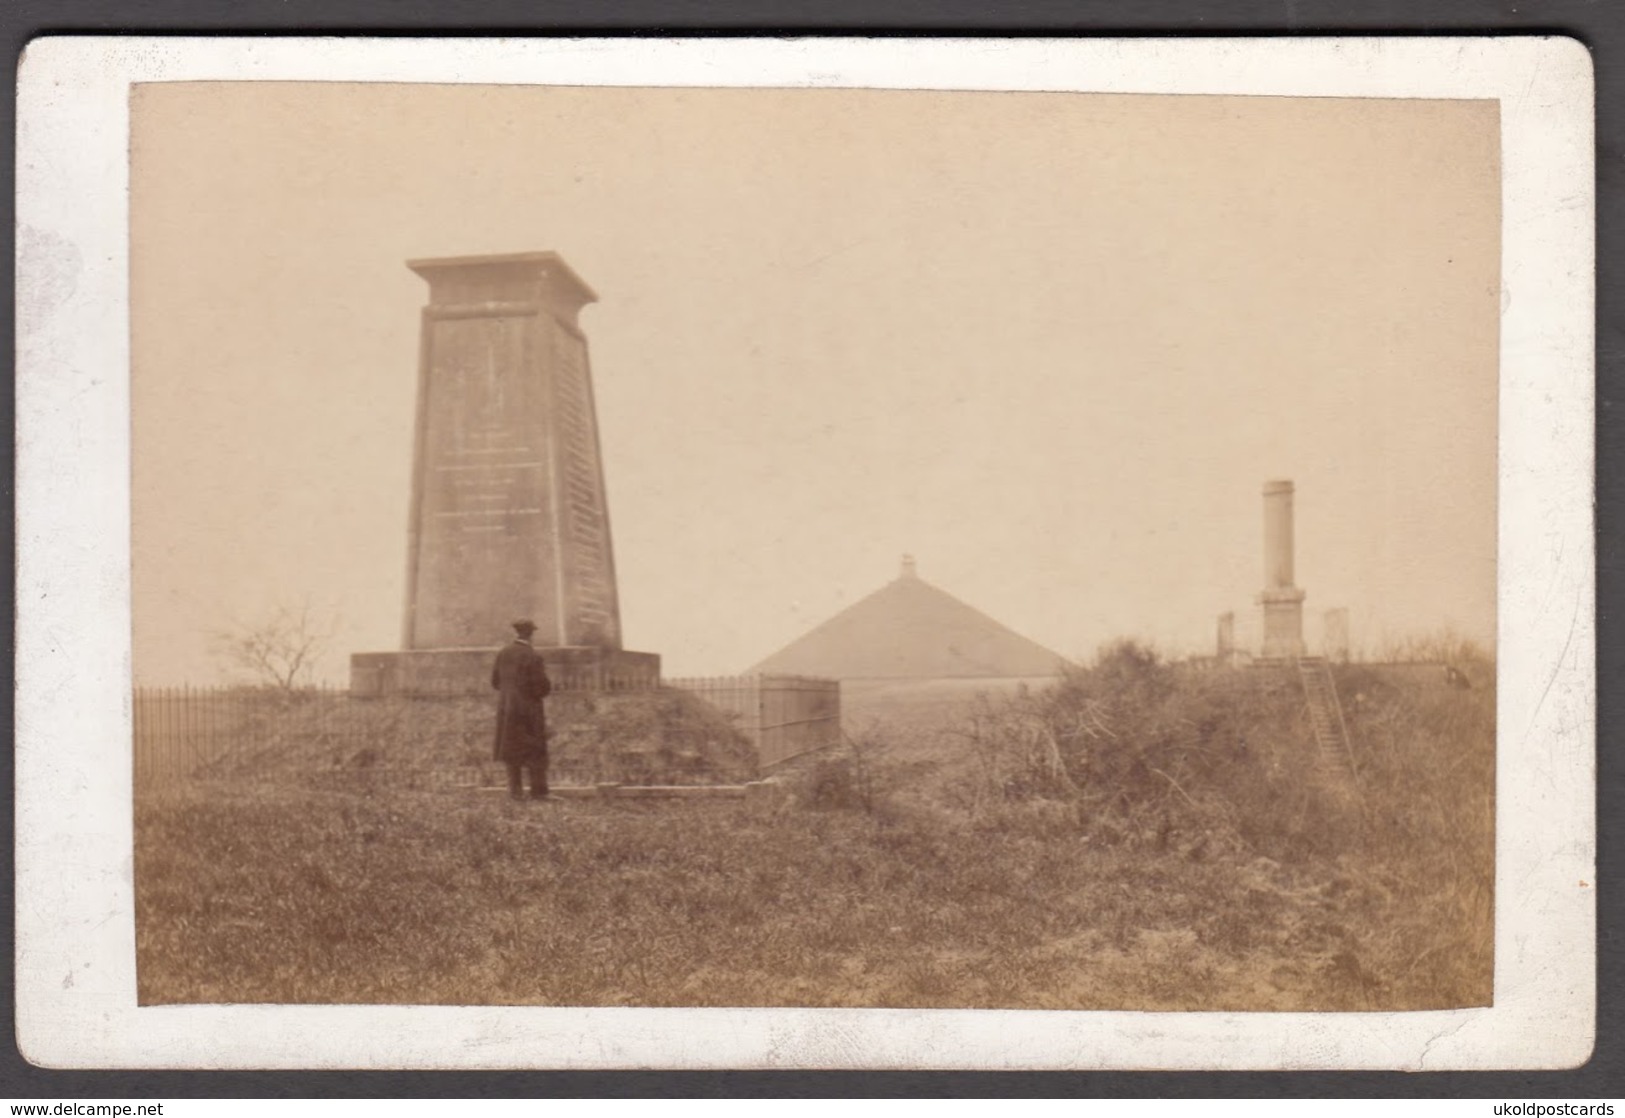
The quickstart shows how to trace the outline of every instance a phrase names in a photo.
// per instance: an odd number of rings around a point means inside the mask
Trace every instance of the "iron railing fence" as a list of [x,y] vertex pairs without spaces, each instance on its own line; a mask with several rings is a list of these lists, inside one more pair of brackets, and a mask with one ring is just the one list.
[[663,681],[668,686],[690,692],[737,719],[737,724],[756,747],[759,767],[766,769],[807,753],[839,745],[841,716],[840,685],[838,680],[790,675],[765,675],[761,676],[676,678]]

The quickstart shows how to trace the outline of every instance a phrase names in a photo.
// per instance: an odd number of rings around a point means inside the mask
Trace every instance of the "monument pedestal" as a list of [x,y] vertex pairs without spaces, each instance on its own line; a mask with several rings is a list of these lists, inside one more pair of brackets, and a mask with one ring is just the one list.
[[[419,695],[489,694],[491,671],[500,647],[415,650],[351,654],[350,694],[363,697]],[[586,646],[538,647],[554,687],[561,690],[643,689],[659,686],[661,658],[656,654]]]
[[1306,595],[1304,591],[1293,588],[1268,590],[1261,594],[1259,600],[1263,610],[1263,637],[1260,653],[1264,659],[1295,659],[1304,656],[1306,649],[1302,634],[1302,608]]

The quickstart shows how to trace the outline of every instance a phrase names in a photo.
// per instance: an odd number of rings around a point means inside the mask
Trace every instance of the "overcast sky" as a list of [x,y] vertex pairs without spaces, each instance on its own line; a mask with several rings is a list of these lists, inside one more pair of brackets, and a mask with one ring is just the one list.
[[135,673],[139,683],[215,680],[208,632],[306,599],[340,620],[322,675],[342,681],[349,653],[399,647],[422,284],[407,258],[555,249],[601,295],[580,319],[590,342],[627,648],[661,653],[668,675],[739,672],[895,576],[904,551],[917,556],[920,576],[1065,656],[1086,657],[1107,638],[1138,635],[1173,653],[1211,649],[1216,614],[1236,609],[1242,639],[1256,639],[1264,480],[1297,483],[1297,572],[1312,646],[1325,608],[1347,606],[1357,647],[1445,628],[1493,640],[1499,215],[1498,122],[1495,103],[1055,94],[571,89],[237,83],[140,87],[131,106]]

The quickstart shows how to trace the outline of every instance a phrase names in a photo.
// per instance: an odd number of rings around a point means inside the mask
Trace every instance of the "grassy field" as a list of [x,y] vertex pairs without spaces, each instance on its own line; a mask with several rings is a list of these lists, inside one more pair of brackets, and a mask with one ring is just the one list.
[[136,814],[137,951],[141,1003],[232,1002],[1363,1010],[1486,1004],[1490,995],[1493,697],[1351,667],[1340,678],[1361,765],[1361,798],[1351,805],[1314,781],[1290,688],[1183,675],[1162,665],[1102,665],[1050,690],[922,703],[870,704],[845,756],[812,760],[787,777],[781,801],[579,801],[526,806],[478,789],[418,789],[361,766],[298,781],[261,763],[251,772],[221,772],[139,799]]

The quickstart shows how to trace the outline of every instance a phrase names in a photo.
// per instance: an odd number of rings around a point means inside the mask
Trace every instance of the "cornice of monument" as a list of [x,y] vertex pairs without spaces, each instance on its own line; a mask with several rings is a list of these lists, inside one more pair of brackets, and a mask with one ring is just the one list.
[[465,303],[463,299],[443,299],[437,290],[458,282],[533,287],[547,305],[572,325],[579,308],[598,301],[597,293],[555,251],[412,259],[406,262],[409,268],[430,284],[430,306]]

